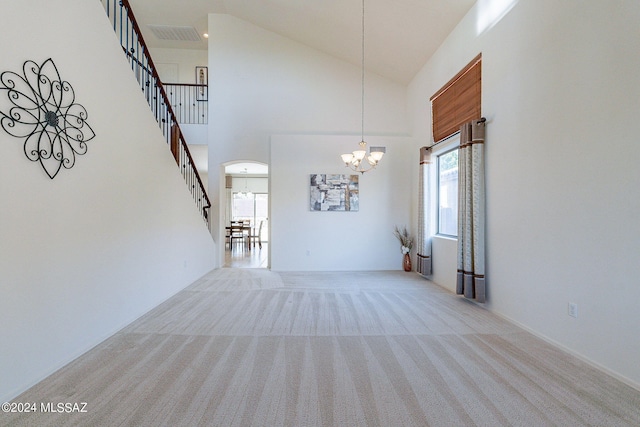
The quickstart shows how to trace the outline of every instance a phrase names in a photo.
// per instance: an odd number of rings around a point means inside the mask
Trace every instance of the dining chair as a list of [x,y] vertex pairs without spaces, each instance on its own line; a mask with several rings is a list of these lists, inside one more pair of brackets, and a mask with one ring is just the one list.
[[259,249],[262,249],[261,235],[261,231],[263,226],[264,220],[260,220],[259,226],[257,231],[256,233],[254,228],[253,227],[250,231],[248,238],[249,249],[251,249],[251,244],[255,249],[255,244],[257,239]]
[[245,228],[242,222],[232,222],[230,226],[230,248],[233,249],[234,243],[240,241],[244,245],[243,247],[247,245],[246,235],[244,232]]
[[225,227],[225,248],[228,244],[229,249],[231,249],[231,227]]

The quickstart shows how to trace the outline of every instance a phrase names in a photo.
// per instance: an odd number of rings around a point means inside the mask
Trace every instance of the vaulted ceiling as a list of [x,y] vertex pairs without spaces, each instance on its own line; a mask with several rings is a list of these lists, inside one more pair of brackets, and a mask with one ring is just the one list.
[[[207,49],[207,40],[201,35],[207,32],[209,13],[228,14],[268,30],[357,65],[361,65],[362,21],[362,2],[358,0],[129,0],[148,44],[152,48]],[[414,76],[472,6],[476,0],[365,0],[365,65],[368,70],[403,84],[409,83]],[[193,27],[201,37],[200,41],[161,40],[149,29],[151,25],[175,27]]]

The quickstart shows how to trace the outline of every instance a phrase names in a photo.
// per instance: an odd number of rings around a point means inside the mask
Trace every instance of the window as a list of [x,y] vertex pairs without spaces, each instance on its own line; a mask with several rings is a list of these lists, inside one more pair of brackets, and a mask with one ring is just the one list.
[[431,199],[435,203],[436,229],[439,235],[457,237],[458,195],[458,152],[459,138],[454,137],[459,134],[461,125],[471,120],[480,119],[481,115],[481,72],[482,54],[479,54],[456,75],[431,97],[432,126],[434,145],[443,144],[438,152],[432,151],[436,159],[436,166],[432,172],[431,179],[435,178],[435,196],[437,200]]
[[458,148],[447,151],[437,156],[437,180],[438,190],[437,194],[438,202],[438,234],[457,237],[458,194]]

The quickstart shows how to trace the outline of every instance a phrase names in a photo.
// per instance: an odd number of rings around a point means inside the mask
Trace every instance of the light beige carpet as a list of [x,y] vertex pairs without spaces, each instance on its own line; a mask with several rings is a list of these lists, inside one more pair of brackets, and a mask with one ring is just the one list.
[[276,273],[265,270],[220,269],[212,272],[86,354],[16,398],[15,402],[87,402],[86,413],[0,415],[0,425],[67,426],[475,426],[640,426],[640,392],[591,367],[479,307],[445,291],[413,273],[395,272],[350,273]]

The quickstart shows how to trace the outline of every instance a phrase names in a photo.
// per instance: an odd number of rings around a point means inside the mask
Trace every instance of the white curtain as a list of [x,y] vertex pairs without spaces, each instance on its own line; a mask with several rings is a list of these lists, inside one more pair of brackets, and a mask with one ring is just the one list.
[[418,224],[417,253],[417,272],[422,275],[427,276],[432,275],[431,240],[432,236],[431,227],[431,201],[430,192],[432,188],[430,184],[431,169],[431,148],[423,146],[420,151],[419,182],[419,201]]
[[459,195],[458,202],[458,237],[457,294],[462,294],[466,297],[484,303],[486,286],[485,279],[485,197],[484,154],[485,122],[483,118],[462,125],[460,137],[458,176]]

